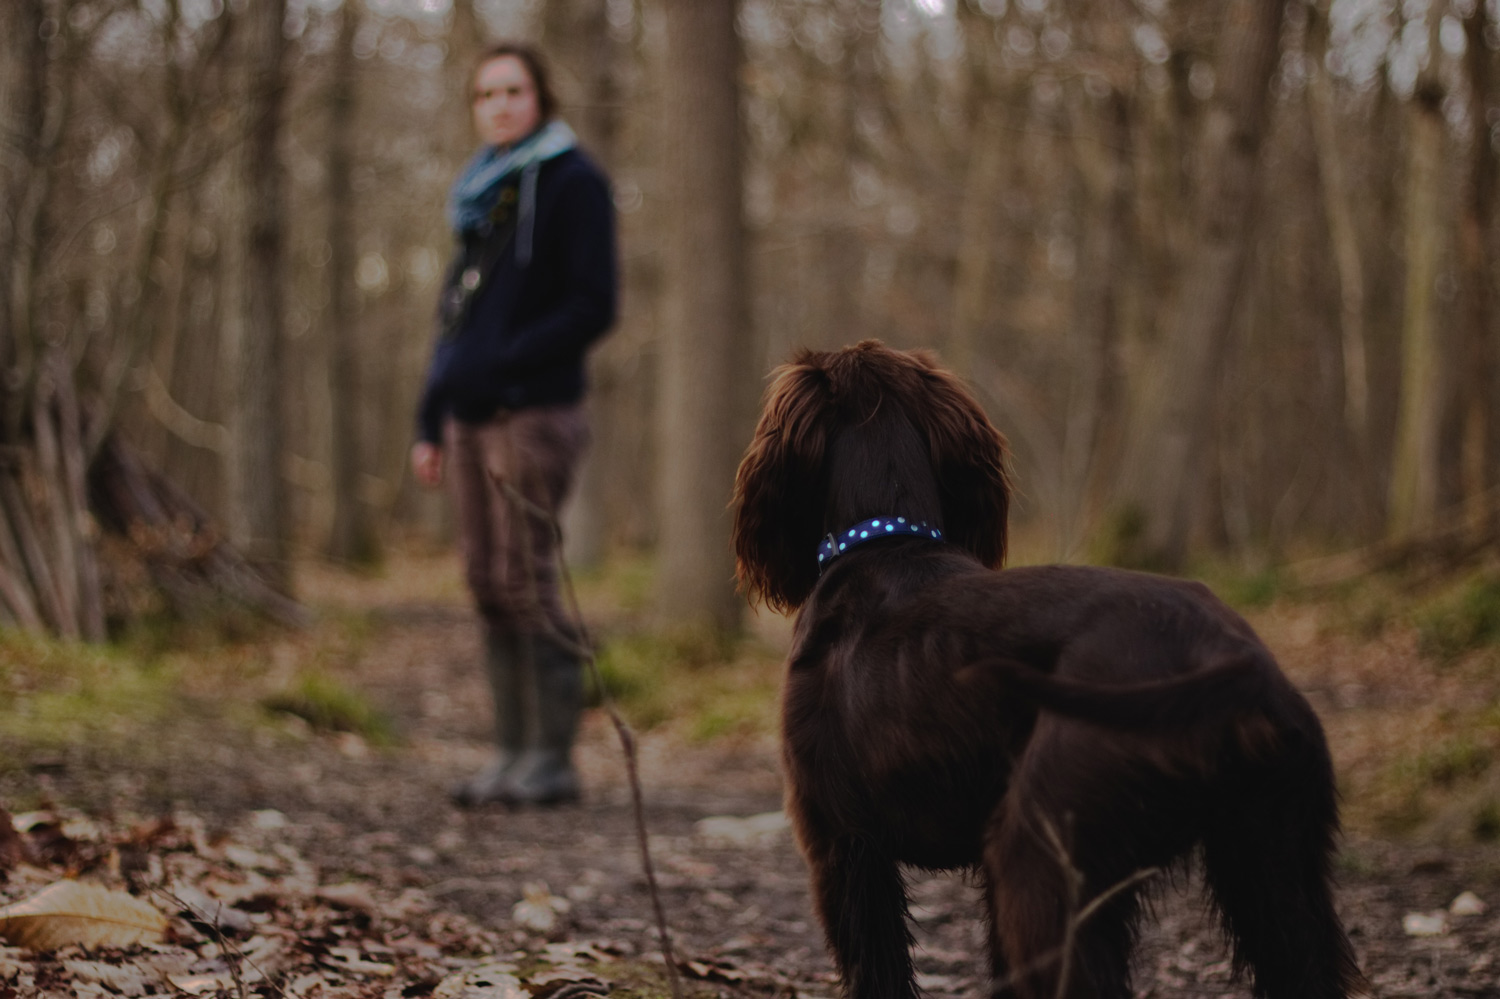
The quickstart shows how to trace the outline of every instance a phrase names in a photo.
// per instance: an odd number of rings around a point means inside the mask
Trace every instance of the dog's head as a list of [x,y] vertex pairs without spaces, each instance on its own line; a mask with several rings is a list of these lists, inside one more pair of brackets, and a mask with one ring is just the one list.
[[902,516],[940,526],[947,541],[970,551],[987,566],[998,567],[1004,560],[1010,491],[1006,442],[968,390],[926,351],[896,351],[872,340],[834,352],[805,351],[775,371],[752,442],[740,464],[736,480],[734,540],[739,580],[750,596],[787,611],[804,603],[818,578],[816,550],[822,537],[870,517]]

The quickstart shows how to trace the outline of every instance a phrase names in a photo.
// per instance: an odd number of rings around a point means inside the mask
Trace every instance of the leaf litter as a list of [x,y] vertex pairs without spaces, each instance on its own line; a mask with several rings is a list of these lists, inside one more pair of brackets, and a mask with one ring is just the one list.
[[[432,896],[412,886],[397,892],[357,881],[322,882],[314,866],[286,843],[250,843],[233,833],[210,835],[204,820],[187,813],[136,825],[116,825],[59,809],[13,817],[0,813],[0,997],[70,992],[79,996],[274,996],[289,999],[442,996],[451,999],[563,999],[608,994],[611,985],[601,969],[633,952],[629,945],[605,940],[542,944],[535,952],[509,950],[510,938],[440,906]],[[534,884],[523,903],[554,916],[568,904]],[[272,832],[281,824],[261,813],[239,835]]]

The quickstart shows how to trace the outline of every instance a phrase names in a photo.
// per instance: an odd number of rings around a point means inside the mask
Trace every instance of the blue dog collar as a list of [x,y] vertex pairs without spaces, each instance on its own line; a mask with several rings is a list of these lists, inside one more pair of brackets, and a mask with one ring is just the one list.
[[914,535],[941,540],[941,531],[928,525],[927,521],[910,521],[904,517],[880,517],[863,521],[837,535],[830,533],[821,541],[818,551],[818,560],[820,571],[832,560],[850,548],[872,538],[889,536]]

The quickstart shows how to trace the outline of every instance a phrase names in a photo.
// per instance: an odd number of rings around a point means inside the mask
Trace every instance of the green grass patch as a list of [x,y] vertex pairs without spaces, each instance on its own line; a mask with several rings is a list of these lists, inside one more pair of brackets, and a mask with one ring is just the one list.
[[774,731],[780,656],[749,641],[732,642],[707,630],[679,630],[670,632],[646,631],[620,635],[605,642],[598,654],[599,671],[606,691],[630,723],[645,730],[667,723],[681,724],[687,736],[706,741],[731,734],[756,734]]
[[1139,504],[1130,503],[1111,511],[1087,546],[1087,559],[1095,564],[1158,572],[1163,567],[1149,550],[1147,543],[1148,516]]
[[[1450,720],[1450,733],[1420,749],[1392,760],[1369,789],[1376,825],[1385,833],[1405,836],[1418,831],[1434,815],[1443,801],[1460,799],[1480,789],[1500,757],[1500,705],[1493,704],[1471,715]],[[1469,825],[1476,840],[1500,836],[1500,808],[1491,798],[1477,800]]]
[[1500,802],[1492,798],[1488,798],[1478,804],[1471,817],[1470,832],[1474,839],[1480,842],[1492,843],[1500,839]]
[[254,643],[232,641],[217,626],[173,625],[167,620],[145,622],[109,643],[94,645],[63,641],[13,629],[0,629],[0,734],[7,756],[22,759],[67,748],[148,755],[156,742],[149,734],[176,726],[181,719],[247,730],[266,724],[259,703],[269,688],[286,696],[286,710],[296,709],[315,729],[357,732],[374,743],[389,738],[390,724],[334,679],[342,666],[355,661],[375,629],[367,614],[330,615],[306,634],[263,629]]
[[158,659],[140,657],[126,646],[94,646],[56,640],[8,629],[0,631],[0,728],[11,742],[47,748],[125,735],[170,713],[174,709],[178,672],[174,665]]
[[1500,573],[1489,571],[1468,578],[1424,603],[1413,614],[1421,652],[1443,662],[1451,661],[1472,650],[1500,643]]
[[390,718],[370,704],[362,695],[328,673],[313,670],[302,673],[287,689],[263,698],[260,703],[269,711],[287,713],[303,719],[316,731],[355,733],[374,745],[389,746],[396,741],[394,726]]
[[586,607],[592,605],[603,605],[632,616],[647,612],[651,607],[654,593],[656,562],[649,553],[632,550],[622,550],[611,554],[598,566],[575,572],[574,580],[579,596]]
[[1491,746],[1478,742],[1471,735],[1463,734],[1418,756],[1417,773],[1421,779],[1439,787],[1451,787],[1467,779],[1478,777],[1486,772],[1494,759],[1494,750]]
[[1408,789],[1404,794],[1377,810],[1375,817],[1377,828],[1384,834],[1396,836],[1407,836],[1416,832],[1431,816],[1432,812],[1418,789]]
[[1286,580],[1275,567],[1245,571],[1220,570],[1203,572],[1204,579],[1225,602],[1242,610],[1257,610],[1269,607],[1287,592]]

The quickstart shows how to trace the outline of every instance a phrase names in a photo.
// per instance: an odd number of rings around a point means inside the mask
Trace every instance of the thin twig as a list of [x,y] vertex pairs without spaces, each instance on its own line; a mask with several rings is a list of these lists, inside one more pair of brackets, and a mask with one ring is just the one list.
[[[1068,908],[1071,914],[1079,911],[1079,899],[1084,879],[1083,875],[1071,862],[1070,854],[1057,828],[1048,816],[1042,814],[1039,818],[1043,829],[1067,881]],[[1060,964],[1055,999],[1064,999],[1067,993],[1071,973],[1072,955],[1080,920],[1070,915],[1064,929],[1064,935],[1060,950]]]
[[534,503],[504,478],[492,471],[491,476],[509,501],[524,513],[549,525],[553,534],[559,571],[577,632],[576,638],[558,634],[554,628],[550,637],[579,655],[589,669],[602,703],[614,727],[624,753],[632,799],[637,838],[673,999],[684,999],[669,930],[649,846],[649,837],[645,819],[642,788],[639,777],[637,746],[633,731],[618,711],[599,670],[570,571],[562,552],[562,533],[560,524],[551,512]]
[[1075,918],[1075,922],[1079,926],[1088,921],[1101,908],[1117,895],[1135,886],[1151,879],[1163,873],[1160,867],[1151,867],[1139,870],[1131,874],[1092,899],[1089,903],[1081,909]]
[[[250,960],[241,948],[226,937],[221,928],[216,913],[212,918],[195,906],[164,887],[154,885],[150,890],[168,900],[180,910],[189,912],[211,928],[221,951],[227,954],[226,963],[240,999],[251,999],[240,969],[241,964],[247,965],[260,976],[262,981],[279,996],[286,999],[286,992],[273,981],[272,977]],[[224,904],[215,899],[221,912]]]
[[1061,963],[1058,984],[1054,994],[1059,999],[1065,996],[1070,983],[1071,957],[1079,930],[1116,896],[1161,874],[1162,868],[1152,867],[1138,870],[1106,889],[1080,908],[1077,903],[1085,878],[1072,862],[1070,854],[1058,830],[1047,816],[1039,816],[1041,828],[1068,882],[1068,903],[1071,914],[1065,927],[1063,941],[1056,947],[1043,952],[1022,967],[1011,969],[1003,982],[999,983],[998,992],[1051,965]]

